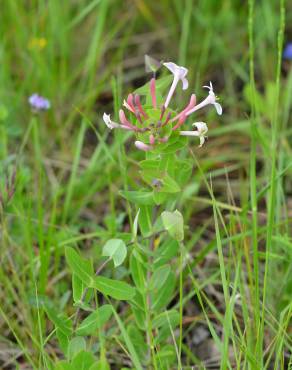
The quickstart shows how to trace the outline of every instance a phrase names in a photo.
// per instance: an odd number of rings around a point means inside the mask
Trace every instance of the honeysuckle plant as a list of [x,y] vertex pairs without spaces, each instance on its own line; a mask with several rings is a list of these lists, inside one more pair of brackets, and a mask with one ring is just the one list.
[[200,140],[200,147],[204,144],[205,135],[208,130],[207,124],[203,122],[194,122],[191,126],[197,127],[197,131],[187,130],[181,131],[181,127],[185,124],[186,120],[196,111],[210,105],[214,106],[218,115],[222,115],[222,108],[218,101],[213,89],[212,83],[203,87],[209,90],[208,96],[201,102],[197,104],[195,94],[191,94],[188,104],[179,112],[169,107],[175,91],[181,81],[183,91],[187,89],[189,84],[187,78],[188,71],[185,67],[179,66],[172,62],[162,63],[173,75],[172,83],[164,100],[158,99],[158,92],[156,88],[157,81],[154,76],[150,81],[148,95],[147,93],[144,105],[141,102],[141,96],[137,93],[130,93],[123,104],[128,113],[128,117],[122,108],[119,112],[119,122],[116,122],[111,119],[109,114],[104,113],[103,119],[108,128],[130,130],[135,134],[136,138],[135,144],[138,149],[148,152],[149,151],[160,153],[168,152],[173,145],[176,151],[180,145],[174,143],[185,142],[180,140],[180,136],[197,136]]
[[207,137],[208,127],[206,122],[192,122],[193,116],[198,110],[209,107],[214,107],[217,114],[222,115],[222,108],[214,92],[212,83],[202,87],[208,90],[208,95],[201,102],[197,103],[196,95],[192,92],[186,105],[180,109],[174,109],[174,95],[177,89],[187,90],[190,85],[187,78],[188,69],[171,62],[167,62],[162,64],[172,75],[156,79],[156,69],[153,77],[145,86],[130,94],[123,102],[123,107],[119,111],[119,120],[114,122],[109,114],[104,113],[103,120],[107,127],[111,129],[120,129],[130,131],[135,135],[134,143],[137,149],[146,152],[146,159],[140,163],[142,179],[152,188],[154,203],[160,204],[167,200],[167,194],[180,192],[181,188],[190,175],[192,167],[191,160],[180,160],[176,154],[187,144],[187,137],[197,137],[199,141],[199,147],[203,146]]
[[[101,256],[102,260],[94,267],[91,261],[84,258],[73,247],[67,247],[66,254],[67,262],[72,272],[72,282],[73,298],[76,309],[74,320],[63,317],[62,322],[52,306],[46,306],[47,314],[55,324],[57,336],[67,358],[63,366],[71,369],[75,362],[79,364],[81,355],[87,359],[86,368],[90,369],[94,364],[93,356],[85,352],[86,345],[85,340],[86,336],[95,335],[105,339],[102,335],[106,323],[112,316],[116,320],[121,333],[120,341],[127,349],[133,368],[141,370],[145,368],[182,368],[181,358],[182,348],[182,314],[183,290],[179,287],[179,311],[171,305],[176,289],[176,272],[182,282],[184,265],[184,221],[182,213],[175,209],[175,202],[192,174],[193,163],[190,158],[180,158],[180,152],[187,144],[188,137],[197,138],[199,147],[204,146],[208,129],[207,124],[201,121],[195,122],[191,120],[195,112],[208,106],[214,107],[218,115],[222,115],[222,108],[215,95],[212,83],[206,86],[208,93],[207,97],[197,104],[196,95],[192,92],[186,105],[180,109],[175,108],[174,94],[178,88],[187,89],[189,85],[187,78],[188,70],[171,62],[162,63],[171,75],[156,79],[158,62],[148,57],[148,71],[153,71],[153,76],[148,83],[129,95],[124,101],[117,120],[112,119],[110,114],[104,112],[103,120],[108,129],[131,131],[135,137],[134,146],[146,155],[139,163],[139,173],[144,183],[144,187],[139,183],[135,189],[127,189],[119,193],[132,204],[133,220],[131,234],[125,232],[104,241]],[[123,325],[111,300],[127,301],[131,319]],[[123,265],[128,267],[129,274],[119,275],[127,277],[127,282],[116,278],[114,274],[102,275],[106,266],[116,269]],[[103,298],[103,304],[95,308],[90,305],[93,290],[98,290]],[[107,368],[105,352],[100,348],[99,357],[102,368]],[[78,354],[71,353],[77,348],[81,348]],[[180,255],[177,264],[171,262]],[[115,364],[123,368],[124,364]]]

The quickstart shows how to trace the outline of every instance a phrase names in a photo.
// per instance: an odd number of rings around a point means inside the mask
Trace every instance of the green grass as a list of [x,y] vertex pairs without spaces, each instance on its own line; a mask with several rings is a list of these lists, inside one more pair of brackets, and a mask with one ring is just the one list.
[[[6,177],[16,168],[16,188],[13,198],[1,208],[0,331],[0,369],[53,369],[63,355],[56,331],[45,310],[45,302],[49,301],[56,311],[74,319],[76,309],[73,305],[70,271],[65,261],[65,247],[75,247],[98,268],[104,243],[109,239],[127,235],[128,247],[140,252],[130,241],[137,209],[119,194],[120,190],[136,189],[139,183],[138,162],[143,156],[135,148],[130,133],[108,131],[102,120],[104,110],[116,118],[124,97],[149,79],[144,70],[144,54],[183,65],[189,69],[190,89],[176,96],[176,102],[183,105],[190,91],[196,91],[198,100],[204,96],[201,87],[211,80],[225,112],[218,118],[210,108],[203,114],[209,128],[209,139],[202,149],[197,148],[197,141],[191,140],[180,156],[193,160],[195,168],[188,185],[180,195],[176,205],[183,215],[186,227],[184,244],[171,261],[174,284],[167,310],[175,309],[179,314],[178,325],[173,329],[168,315],[167,348],[156,344],[156,317],[150,312],[148,296],[142,298],[142,311],[146,313],[147,329],[140,338],[131,326],[136,320],[129,303],[111,300],[113,315],[103,329],[86,338],[86,346],[99,360],[102,369],[106,360],[112,368],[189,369],[287,369],[292,366],[291,312],[292,280],[291,148],[292,62],[282,60],[282,49],[291,36],[292,4],[284,0],[257,1],[205,0],[118,1],[110,0],[76,1],[4,1],[1,7],[0,22],[0,186],[5,195]],[[38,116],[30,112],[27,99],[35,91],[51,99],[52,109]],[[123,266],[116,270],[108,263],[101,274],[131,283],[129,257]],[[162,233],[159,241],[144,239],[138,232],[139,246],[149,252],[148,267],[153,260],[154,243],[163,244],[166,236]],[[98,306],[107,302],[97,293],[89,303]],[[32,42],[39,37],[47,41],[43,48]],[[141,352],[145,349],[147,361],[143,362]],[[162,365],[165,358],[169,359],[169,365]]]

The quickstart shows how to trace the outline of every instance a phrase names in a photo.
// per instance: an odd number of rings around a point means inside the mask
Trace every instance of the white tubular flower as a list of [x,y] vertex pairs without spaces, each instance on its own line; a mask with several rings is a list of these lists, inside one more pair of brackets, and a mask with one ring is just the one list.
[[222,115],[222,106],[217,102],[217,98],[215,94],[214,93],[212,84],[211,81],[209,86],[202,86],[205,88],[209,89],[209,94],[207,98],[190,110],[186,113],[187,116],[196,111],[208,105],[214,105],[215,108],[218,115]]
[[111,120],[110,115],[105,113],[103,115],[103,120],[106,125],[109,129],[119,128],[127,130],[133,130],[133,127],[127,126],[123,124],[119,124]]
[[118,128],[120,125],[115,122],[112,121],[109,114],[104,113],[103,116],[103,120],[108,128],[111,129]]
[[180,131],[180,135],[183,136],[195,136],[199,137],[200,141],[200,143],[199,147],[202,147],[205,141],[206,136],[207,138],[206,133],[208,132],[208,128],[206,123],[204,122],[196,122],[191,125],[194,126],[198,129],[195,131]]
[[178,83],[181,79],[183,87],[183,91],[184,90],[188,88],[188,81],[186,78],[188,71],[185,67],[179,66],[172,62],[167,62],[162,64],[172,72],[174,76],[173,81],[166,99],[164,106],[168,108],[169,103]]

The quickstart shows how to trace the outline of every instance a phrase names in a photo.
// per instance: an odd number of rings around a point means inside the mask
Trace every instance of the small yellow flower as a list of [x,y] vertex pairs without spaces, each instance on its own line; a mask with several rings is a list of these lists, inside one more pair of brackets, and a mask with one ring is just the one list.
[[155,249],[159,246],[160,242],[160,237],[158,236],[154,241],[154,249]]
[[43,37],[37,38],[39,37],[35,37],[31,39],[30,40],[28,46],[29,49],[32,49],[40,51],[45,48],[47,44],[47,40]]

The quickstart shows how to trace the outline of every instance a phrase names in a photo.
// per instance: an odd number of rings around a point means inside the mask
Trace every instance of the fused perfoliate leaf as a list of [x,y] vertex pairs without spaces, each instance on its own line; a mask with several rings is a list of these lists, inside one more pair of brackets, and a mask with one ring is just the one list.
[[115,266],[116,267],[122,264],[126,257],[127,253],[127,249],[125,244],[123,240],[119,239],[111,239],[106,242],[106,243],[103,248],[103,250],[102,255],[110,257],[113,261]]
[[145,68],[147,73],[153,72],[154,74],[160,68],[162,63],[154,58],[149,56],[150,55],[145,55]]
[[177,210],[173,212],[164,211],[161,216],[162,217],[163,225],[170,235],[172,237],[178,241],[182,241],[184,238],[184,226],[183,217],[181,213]]

